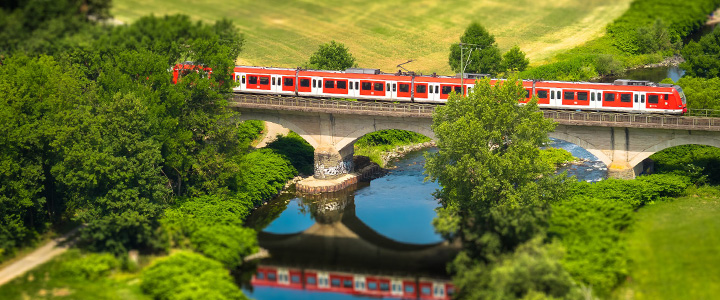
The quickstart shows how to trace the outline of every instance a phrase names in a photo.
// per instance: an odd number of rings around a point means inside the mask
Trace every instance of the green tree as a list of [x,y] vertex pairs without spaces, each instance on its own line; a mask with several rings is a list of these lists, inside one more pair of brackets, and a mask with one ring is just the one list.
[[183,299],[207,299],[214,300],[235,299],[242,300],[247,299],[240,289],[236,286],[231,276],[221,263],[192,252],[177,252],[168,257],[160,259],[144,270],[141,276],[141,289],[147,294],[158,300]]
[[681,52],[685,62],[681,63],[680,67],[687,71],[687,75],[695,77],[713,78],[720,76],[720,30],[717,26],[713,31],[713,32],[702,37],[699,42],[692,41],[685,46]]
[[[476,45],[463,50],[463,53],[466,63],[465,73],[488,73],[494,75],[501,71],[501,54],[494,37],[483,26],[476,22],[472,22],[467,28],[460,40],[461,43],[467,43]],[[460,63],[461,50],[459,44],[452,44],[450,48],[449,64],[453,71],[457,72],[461,72]]]
[[308,66],[309,68],[325,70],[337,70],[341,71],[349,68],[358,67],[355,59],[350,53],[348,48],[346,48],[344,44],[333,41],[329,43],[320,45],[317,51],[312,54],[308,62]]
[[671,49],[673,46],[670,33],[666,24],[660,19],[656,19],[654,23],[648,26],[637,28],[637,38],[638,48],[641,53],[653,53],[664,50]]
[[240,267],[243,263],[243,258],[255,252],[259,249],[255,231],[251,229],[230,225],[214,225],[202,227],[193,233],[190,239],[194,249],[208,257],[223,263],[227,268],[234,269]]
[[519,71],[524,71],[529,65],[529,59],[525,58],[525,53],[516,45],[506,52],[503,57],[500,69],[506,71],[510,71],[514,72]]

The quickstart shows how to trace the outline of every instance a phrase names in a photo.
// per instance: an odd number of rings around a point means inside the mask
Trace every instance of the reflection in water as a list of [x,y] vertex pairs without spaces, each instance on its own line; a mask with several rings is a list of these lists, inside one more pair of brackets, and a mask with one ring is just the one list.
[[338,193],[317,195],[304,195],[291,199],[277,199],[255,211],[248,221],[249,226],[261,231],[258,236],[260,246],[269,251],[271,257],[261,261],[247,291],[251,297],[259,299],[338,299],[350,294],[357,296],[433,299],[447,299],[452,288],[444,266],[459,252],[459,244],[446,242],[434,231],[431,222],[435,216],[434,209],[439,205],[431,194],[439,187],[434,183],[424,183],[422,151],[410,154],[396,163],[398,167],[382,178]]

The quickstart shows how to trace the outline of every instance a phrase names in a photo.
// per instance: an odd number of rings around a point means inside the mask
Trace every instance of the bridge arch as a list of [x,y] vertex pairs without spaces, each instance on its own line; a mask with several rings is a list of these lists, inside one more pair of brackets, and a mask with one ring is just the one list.
[[312,136],[301,127],[294,122],[288,119],[276,114],[254,113],[250,114],[240,114],[240,121],[257,120],[274,123],[282,126],[296,133],[309,143],[313,148],[318,149],[319,143]]
[[352,144],[364,135],[378,131],[391,129],[404,130],[413,132],[424,135],[433,140],[435,140],[435,136],[429,124],[426,127],[425,125],[411,124],[404,122],[388,122],[376,120],[372,126],[364,126],[357,128],[357,129],[341,139],[334,147],[339,151]]
[[595,156],[607,166],[610,166],[612,162],[612,159],[596,146],[578,137],[562,132],[553,131],[549,133],[549,137],[561,140],[572,143],[584,149],[589,152]]
[[647,148],[633,157],[628,164],[632,167],[636,166],[653,154],[665,149],[677,146],[692,144],[697,145],[713,146],[714,147],[720,148],[720,139],[707,137],[702,138],[698,138],[691,136],[684,136],[662,141]]

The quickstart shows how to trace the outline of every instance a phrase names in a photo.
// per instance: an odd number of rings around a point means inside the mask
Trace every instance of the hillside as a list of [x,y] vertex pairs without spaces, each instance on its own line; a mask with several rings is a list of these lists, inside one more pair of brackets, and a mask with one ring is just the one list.
[[467,25],[474,20],[479,21],[495,35],[501,50],[505,51],[516,44],[527,53],[533,64],[539,63],[560,51],[572,48],[604,33],[605,26],[627,9],[631,0],[595,0],[581,1],[559,0],[456,1],[450,5],[447,1],[382,1],[378,0],[358,1],[286,1],[276,0],[254,1],[186,0],[168,1],[115,0],[112,12],[116,19],[123,22],[131,22],[144,15],[187,14],[198,20],[213,21],[224,17],[232,20],[246,36],[246,44],[237,64],[288,67],[295,67],[304,63],[319,44],[335,40],[346,44],[357,59],[361,67],[379,68],[387,72],[397,71],[396,65],[411,59],[416,61],[406,65],[407,69],[425,73],[451,74],[447,62],[449,44],[457,41]]

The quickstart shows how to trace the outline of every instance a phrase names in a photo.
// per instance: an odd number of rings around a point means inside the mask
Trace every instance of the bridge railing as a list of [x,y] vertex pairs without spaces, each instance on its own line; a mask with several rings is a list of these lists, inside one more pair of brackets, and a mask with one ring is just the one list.
[[[263,109],[288,110],[340,113],[405,117],[415,117],[430,118],[437,105],[428,104],[381,102],[356,101],[329,99],[320,99],[296,97],[286,97],[267,95],[235,94],[233,101],[234,106],[248,107]],[[543,110],[544,116],[552,119],[560,124],[611,127],[626,127],[701,130],[720,131],[720,119],[709,116],[712,111],[694,111],[695,113],[708,115],[703,117],[653,114],[635,114],[583,111]]]
[[268,107],[272,107],[285,110],[292,108],[296,110],[303,110],[307,111],[321,109],[321,110],[353,112],[360,114],[363,112],[375,114],[379,112],[394,113],[399,113],[405,115],[423,116],[428,117],[432,116],[435,106],[428,104],[406,103],[378,102],[357,101],[330,99],[317,99],[297,97],[281,97],[266,95],[258,95],[236,94],[233,100],[247,104]]
[[717,118],[720,117],[720,110],[708,109],[689,109],[685,116],[706,117],[713,117]]
[[720,118],[702,117],[693,117],[672,115],[650,114],[634,114],[612,113],[597,112],[544,110],[544,116],[562,124],[605,126],[654,128],[677,129],[715,130],[720,131]]

